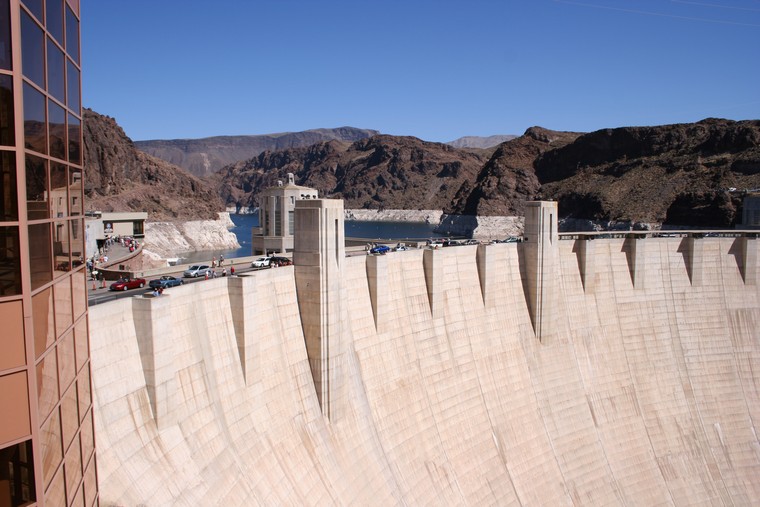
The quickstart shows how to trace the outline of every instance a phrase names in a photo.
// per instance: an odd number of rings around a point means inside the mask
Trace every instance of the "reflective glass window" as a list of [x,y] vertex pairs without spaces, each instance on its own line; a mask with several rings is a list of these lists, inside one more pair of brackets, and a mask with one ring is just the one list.
[[14,102],[12,77],[8,75],[0,75],[0,144],[7,146],[13,146],[15,143],[14,116]]
[[71,284],[69,277],[65,277],[56,283],[54,290],[55,302],[55,314],[57,335],[61,336],[73,323]]
[[44,89],[45,85],[44,78],[44,35],[42,30],[32,18],[22,11],[21,18],[22,40],[22,71],[24,76],[31,80]]
[[46,289],[37,294],[32,297],[33,317],[35,348],[35,356],[40,357],[54,342],[56,337],[55,332],[53,294],[51,287]]
[[2,331],[3,336],[2,341],[2,354],[0,354],[0,370],[22,366],[26,363],[25,354],[24,327],[23,319],[22,302],[18,300],[0,303],[0,322],[3,328]]
[[82,423],[80,432],[82,449],[82,454],[85,464],[89,461],[94,450],[94,436],[92,416],[92,412],[90,412],[85,415]]
[[42,361],[36,367],[38,404],[39,414],[42,419],[46,418],[58,401],[59,397],[58,378],[58,370],[56,354],[52,353],[46,355]]
[[88,331],[87,323],[86,319],[82,319],[75,325],[75,341],[76,351],[77,371],[81,370],[89,356]]
[[16,157],[14,152],[0,151],[0,221],[16,221],[18,218],[18,207],[16,179]]
[[[73,499],[83,476],[81,456],[81,448],[78,435],[74,440],[71,446],[66,453],[64,460],[67,494],[67,498]],[[64,434],[65,432],[65,420],[64,422]]]
[[[97,495],[97,483],[95,469],[95,461],[90,458],[89,461],[89,465],[86,470],[85,475],[84,483],[85,499],[86,505],[94,505],[95,499]],[[84,441],[85,437],[83,428],[81,436],[83,449],[83,456],[84,463],[88,463],[88,457],[84,453],[85,443]]]
[[65,103],[65,84],[64,69],[66,60],[64,54],[52,40],[48,39],[48,44],[47,67],[48,73],[47,77],[48,87],[48,93],[57,99],[62,103]]
[[64,449],[67,449],[73,439],[79,424],[78,411],[77,390],[72,387],[62,395],[61,404],[61,414],[63,435]]
[[66,53],[77,63],[79,63],[79,39],[80,35],[79,26],[79,21],[73,11],[67,6],[66,11]]
[[0,491],[4,495],[0,498],[3,506],[13,507],[31,505],[36,499],[36,489],[34,470],[33,446],[31,439],[17,444],[0,449],[0,471],[2,479]]
[[[77,381],[79,409],[80,419],[84,417],[91,404],[90,377],[89,368],[85,368],[81,372]],[[84,454],[84,456],[89,456],[89,454]]]
[[74,347],[73,332],[68,332],[58,343],[57,351],[59,387],[61,392],[65,392],[74,380],[76,375],[75,366],[75,354]]
[[67,95],[67,104],[70,110],[77,114],[80,114],[80,70],[69,60],[67,60],[67,84],[68,88]]
[[74,309],[74,318],[75,320],[85,313],[87,306],[87,295],[85,273],[87,272],[81,269],[80,271],[72,275],[72,286]]
[[68,118],[68,149],[69,161],[74,164],[81,165],[81,124],[80,120],[69,113]]
[[84,232],[83,221],[80,219],[70,220],[71,231],[70,234],[72,262],[76,265],[81,265],[84,261],[85,250],[84,241]]
[[41,428],[40,434],[40,438],[43,456],[43,476],[46,488],[53,477],[55,472],[62,460],[63,455],[62,451],[60,417],[59,411],[55,410],[54,412]]
[[5,296],[21,294],[21,276],[19,250],[19,241],[18,228],[14,226],[9,227],[0,227],[0,295]]
[[24,5],[34,14],[39,21],[43,22],[43,9],[42,0],[23,0]]
[[82,182],[81,178],[82,174],[80,170],[70,166],[69,169],[70,183],[69,187],[70,205],[69,211],[71,216],[81,215],[83,210],[82,197]]
[[47,153],[47,143],[45,123],[45,99],[44,95],[25,82],[23,88],[24,100],[24,140],[26,148],[42,153]]
[[25,171],[26,175],[27,209],[28,218],[31,220],[49,218],[49,209],[47,197],[48,193],[48,184],[47,161],[39,157],[27,154]]
[[68,189],[67,180],[68,182],[67,167],[64,163],[50,162],[50,198],[52,214],[53,218],[62,218],[68,216]]
[[50,156],[65,160],[66,156],[66,113],[64,109],[51,101],[49,101],[49,130]]
[[45,501],[45,505],[65,505],[66,503],[63,467],[60,467],[50,485],[44,493]]
[[71,267],[69,231],[68,222],[62,221],[53,223],[53,240],[54,266],[55,276],[60,276],[70,271]]
[[35,247],[30,249],[30,268],[32,291],[53,280],[52,279],[52,260],[50,227],[48,223],[28,225],[29,235],[29,244]]
[[64,40],[63,36],[64,32],[63,27],[63,20],[64,16],[63,11],[63,4],[64,0],[46,0],[46,26],[49,33],[54,36],[57,41],[62,45],[64,44]]
[[0,69],[12,70],[11,49],[11,40],[10,33],[11,29],[10,18],[10,9],[9,0],[0,0]]

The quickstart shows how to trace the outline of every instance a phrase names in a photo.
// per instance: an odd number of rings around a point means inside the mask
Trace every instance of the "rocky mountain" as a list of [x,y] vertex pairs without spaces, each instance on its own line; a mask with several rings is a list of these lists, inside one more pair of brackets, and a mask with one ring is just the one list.
[[494,147],[502,143],[517,137],[516,135],[493,135],[485,137],[477,136],[465,136],[446,143],[447,144],[456,148],[475,148],[484,149]]
[[229,164],[254,157],[265,151],[276,151],[309,146],[317,143],[335,140],[352,142],[379,134],[374,130],[361,129],[350,127],[342,127],[330,129],[316,129],[304,131],[262,135],[221,136],[197,139],[160,140],[138,141],[134,145],[142,151],[176,165],[197,176],[207,176]]
[[731,227],[741,220],[742,190],[760,188],[760,121],[738,121],[708,119],[696,123],[646,127],[632,127],[601,130],[580,136],[572,143],[544,153],[536,159],[534,166],[544,196],[559,200],[563,215],[578,217],[665,223],[675,225],[695,225],[709,227]]
[[344,198],[346,208],[429,209],[450,209],[453,199],[463,185],[472,185],[486,158],[483,154],[470,150],[463,150],[439,143],[426,142],[416,138],[379,135],[351,143],[336,141],[325,142],[306,147],[273,152],[265,152],[254,158],[227,166],[214,176],[216,187],[228,206],[257,206],[257,194],[261,189],[275,185],[278,179],[284,180],[288,172],[294,173],[297,183],[318,189],[322,196]]
[[256,158],[225,167],[213,180],[227,205],[256,206],[257,192],[293,171],[299,183],[319,189],[321,195],[345,198],[347,208],[442,209],[448,213],[485,216],[523,215],[523,201],[540,198],[559,200],[561,215],[594,220],[648,222],[690,226],[731,227],[739,220],[743,189],[760,188],[760,122],[708,119],[698,123],[606,129],[590,133],[559,132],[537,127],[529,128],[523,136],[502,143],[488,156],[486,151],[458,148],[408,137],[376,136],[350,144],[337,142],[321,143],[305,148],[263,153]]
[[150,220],[193,220],[216,219],[218,212],[224,210],[223,204],[216,193],[207,183],[164,161],[148,155],[137,149],[113,118],[85,109],[83,123],[84,127],[85,193],[87,210],[108,211],[148,211]]

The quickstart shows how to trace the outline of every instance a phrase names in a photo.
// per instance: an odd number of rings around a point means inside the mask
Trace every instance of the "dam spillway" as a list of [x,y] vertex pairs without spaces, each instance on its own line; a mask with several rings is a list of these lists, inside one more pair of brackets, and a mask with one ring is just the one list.
[[[751,505],[760,503],[760,445],[755,427],[760,416],[760,312],[755,241],[719,237],[675,238],[555,240],[540,264],[527,244],[495,244],[334,259],[313,255],[306,264],[337,262],[322,302],[340,301],[319,313],[330,322],[316,321],[303,295],[304,285],[316,283],[319,276],[295,266],[259,271],[249,276],[217,279],[176,288],[160,298],[127,298],[90,308],[90,341],[99,484],[102,505]],[[307,343],[316,328],[331,339],[315,352]],[[543,293],[530,291],[539,276]],[[328,374],[316,382],[315,367]],[[329,414],[323,409],[329,391]]]

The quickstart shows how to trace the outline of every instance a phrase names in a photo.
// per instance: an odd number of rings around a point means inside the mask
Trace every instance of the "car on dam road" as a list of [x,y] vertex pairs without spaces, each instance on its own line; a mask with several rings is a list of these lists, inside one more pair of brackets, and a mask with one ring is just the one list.
[[273,256],[271,257],[270,258],[270,265],[274,267],[285,266],[287,266],[292,265],[292,261],[290,258],[284,257],[279,257]]
[[129,289],[141,288],[146,285],[146,280],[142,278],[129,278],[125,277],[119,279],[110,285],[109,290],[114,291],[125,291]]
[[252,261],[251,266],[253,268],[259,268],[270,267],[270,258],[265,256],[264,257],[260,257]]
[[391,251],[390,247],[386,245],[379,245],[377,246],[372,248],[370,251],[371,254],[385,254]]
[[164,275],[157,279],[152,280],[148,283],[150,287],[155,289],[160,288],[165,288],[177,286],[184,284],[183,280],[168,275]]
[[194,278],[201,276],[211,276],[212,272],[211,268],[207,265],[193,265],[183,272],[183,277]]

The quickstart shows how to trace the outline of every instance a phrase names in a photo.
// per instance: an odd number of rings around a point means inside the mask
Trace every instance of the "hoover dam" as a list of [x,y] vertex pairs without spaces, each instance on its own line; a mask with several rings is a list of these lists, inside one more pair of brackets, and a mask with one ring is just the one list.
[[760,505],[760,447],[756,427],[760,419],[760,319],[757,242],[752,234],[658,237],[642,233],[603,237],[558,234],[556,202],[528,203],[524,242],[405,251],[382,256],[345,257],[342,202],[323,199],[296,202],[294,265],[177,287],[158,297],[131,297],[89,309],[93,399],[101,505],[642,505]]

